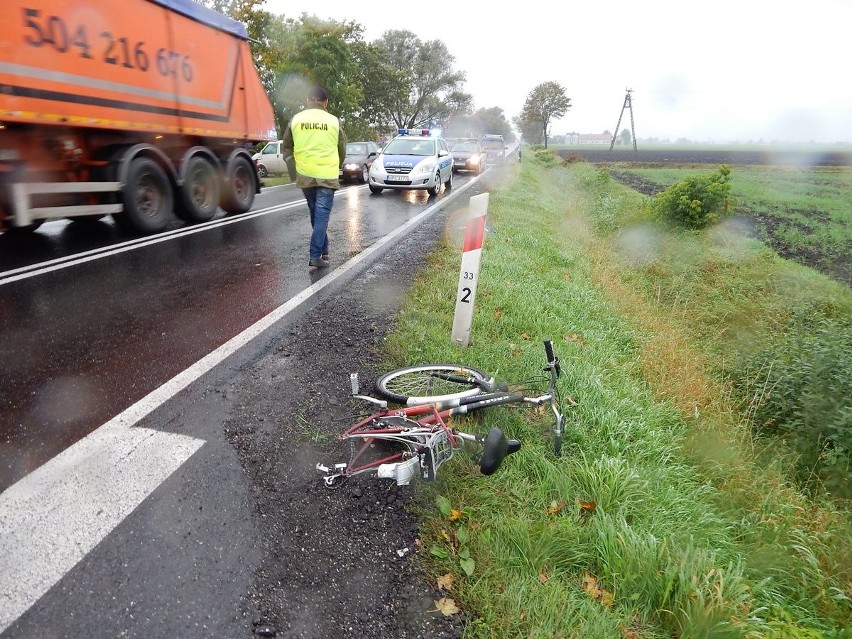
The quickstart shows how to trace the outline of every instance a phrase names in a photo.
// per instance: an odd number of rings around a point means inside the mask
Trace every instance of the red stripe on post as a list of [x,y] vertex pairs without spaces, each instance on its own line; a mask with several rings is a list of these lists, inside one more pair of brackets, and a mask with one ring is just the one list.
[[483,248],[482,247],[486,217],[483,215],[470,220],[466,228],[464,241],[463,252],[466,252]]

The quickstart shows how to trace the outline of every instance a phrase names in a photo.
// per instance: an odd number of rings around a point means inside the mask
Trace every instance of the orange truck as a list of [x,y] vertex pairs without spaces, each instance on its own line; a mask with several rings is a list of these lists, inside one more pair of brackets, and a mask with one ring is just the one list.
[[254,67],[245,25],[190,0],[2,0],[0,39],[0,231],[36,229],[44,220],[70,218],[95,219],[111,214],[119,225],[140,234],[163,230],[175,214],[190,223],[211,220],[221,206],[228,214],[249,211],[261,186],[252,156],[252,145],[277,138],[272,106]]

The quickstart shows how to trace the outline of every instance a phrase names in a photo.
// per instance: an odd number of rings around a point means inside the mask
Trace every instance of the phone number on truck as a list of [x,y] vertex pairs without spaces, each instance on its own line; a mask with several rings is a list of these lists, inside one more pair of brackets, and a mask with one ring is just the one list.
[[68,26],[60,16],[42,16],[40,9],[24,8],[23,15],[24,26],[27,31],[24,36],[25,42],[30,46],[40,48],[48,45],[61,54],[76,51],[82,59],[95,59],[96,55],[103,63],[146,72],[155,67],[161,76],[179,77],[186,82],[192,82],[194,75],[189,56],[162,47],[158,49],[154,57],[155,63],[152,68],[150,56],[146,50],[144,41],[133,42],[126,37],[119,37],[108,31],[101,31],[93,46],[85,25]]

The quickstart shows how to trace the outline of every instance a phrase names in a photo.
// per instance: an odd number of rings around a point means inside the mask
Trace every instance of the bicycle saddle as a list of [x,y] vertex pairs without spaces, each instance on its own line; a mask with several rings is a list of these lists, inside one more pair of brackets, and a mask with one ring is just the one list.
[[521,441],[513,439],[507,439],[503,433],[499,428],[495,427],[488,432],[483,441],[483,451],[480,463],[480,470],[483,475],[491,475],[497,470],[506,456],[516,452],[521,448]]

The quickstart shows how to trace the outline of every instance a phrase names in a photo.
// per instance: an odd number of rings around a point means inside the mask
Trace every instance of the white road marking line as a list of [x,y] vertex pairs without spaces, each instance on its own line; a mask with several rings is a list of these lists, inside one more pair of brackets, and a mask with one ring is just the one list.
[[0,554],[3,558],[3,567],[0,571],[0,633],[12,624],[70,570],[203,444],[203,440],[143,428],[103,427],[74,445],[0,495]]
[[212,228],[229,225],[271,213],[282,211],[304,204],[305,200],[269,207],[240,215],[216,220],[186,228],[177,229],[161,233],[150,238],[143,238],[131,240],[118,244],[95,249],[48,261],[7,271],[0,273],[0,285],[32,277],[71,266],[118,254],[170,240],[175,238],[206,231]]
[[206,442],[197,438],[133,426],[157,408],[250,342],[313,296],[360,265],[365,260],[418,225],[442,206],[473,184],[472,180],[396,229],[270,313],[106,423],[1,493],[0,502],[0,634],[7,629],[114,529],[150,494]]

